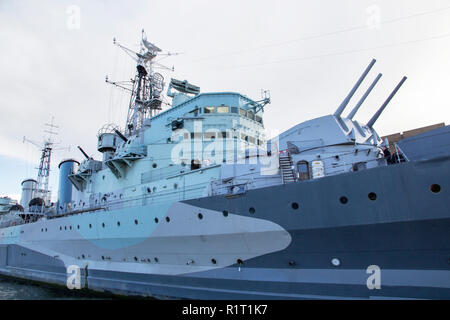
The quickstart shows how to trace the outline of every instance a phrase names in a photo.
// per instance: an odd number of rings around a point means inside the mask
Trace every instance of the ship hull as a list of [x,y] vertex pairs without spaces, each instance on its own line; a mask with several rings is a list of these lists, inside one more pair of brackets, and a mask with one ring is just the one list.
[[[41,222],[0,230],[0,273],[16,277],[66,285],[68,265],[80,266],[81,286],[98,291],[109,291],[115,294],[200,299],[450,299],[450,158],[445,157],[424,161],[413,162],[249,191],[236,197],[217,196],[182,201],[166,206],[126,209],[116,212],[97,212]],[[379,270],[379,289],[369,280],[375,265]],[[95,225],[83,232],[89,222]],[[123,224],[119,227],[115,223],[120,219]]]

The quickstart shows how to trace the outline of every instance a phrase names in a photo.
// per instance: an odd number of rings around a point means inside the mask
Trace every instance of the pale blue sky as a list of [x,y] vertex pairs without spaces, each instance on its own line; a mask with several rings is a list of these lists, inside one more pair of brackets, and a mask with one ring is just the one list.
[[[363,0],[328,1],[261,1],[162,0],[150,1],[24,1],[1,0],[0,5],[0,189],[0,194],[20,194],[20,183],[24,178],[35,177],[39,151],[32,146],[21,143],[23,136],[40,141],[45,124],[53,116],[60,127],[58,140],[71,147],[71,152],[55,152],[51,186],[57,191],[57,165],[62,158],[73,157],[83,159],[75,146],[80,145],[90,154],[96,155],[96,133],[103,124],[113,121],[124,127],[128,98],[104,83],[105,75],[117,80],[128,79],[135,70],[132,61],[112,44],[113,37],[133,48],[137,48],[141,28],[145,29],[149,39],[163,49],[184,54],[165,60],[169,66],[175,65],[175,73],[162,72],[166,78],[186,79],[201,87],[202,91],[237,91],[258,100],[262,88],[271,90],[272,104],[266,109],[265,122],[267,129],[283,131],[300,122],[334,112],[372,58],[376,58],[378,62],[351,104],[355,104],[377,73],[382,72],[384,77],[355,118],[366,123],[404,74],[408,80],[375,126],[381,135],[441,122],[450,123],[448,79],[450,72],[450,1],[442,0],[367,1]],[[72,30],[66,26],[71,16],[66,11],[72,4],[80,8],[80,28]]]

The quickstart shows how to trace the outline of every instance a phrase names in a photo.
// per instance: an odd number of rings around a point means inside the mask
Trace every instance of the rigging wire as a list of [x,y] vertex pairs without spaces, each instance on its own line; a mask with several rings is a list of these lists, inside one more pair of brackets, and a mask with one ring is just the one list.
[[[112,86],[111,85],[110,92],[109,103],[108,118],[108,122],[110,123],[112,119],[111,120],[113,113],[114,115],[113,99],[114,91]],[[115,54],[113,66],[113,73],[112,71],[113,77],[116,77],[118,60],[118,54],[117,50],[115,50]]]
[[[245,49],[230,52],[217,55],[209,56],[192,61],[192,63],[198,63],[203,61],[221,57],[235,55],[262,49],[281,46],[292,43],[303,41],[311,40],[354,31],[367,29],[367,24],[358,26],[339,30],[320,34],[312,35],[270,44],[263,45]],[[446,7],[428,11],[419,13],[397,18],[392,19],[384,21],[379,23],[379,25],[385,25],[409,19],[432,14],[438,13],[449,10],[450,6]]]
[[223,69],[233,69],[249,67],[253,67],[269,65],[283,63],[291,62],[295,62],[307,60],[319,58],[329,57],[348,54],[361,52],[392,47],[410,44],[433,40],[446,38],[450,36],[450,33],[445,33],[447,34],[438,35],[426,38],[419,39],[401,42],[392,43],[384,45],[371,47],[367,48],[357,49],[325,54],[316,55],[286,59],[265,62],[261,63],[241,65],[231,66],[224,66]]

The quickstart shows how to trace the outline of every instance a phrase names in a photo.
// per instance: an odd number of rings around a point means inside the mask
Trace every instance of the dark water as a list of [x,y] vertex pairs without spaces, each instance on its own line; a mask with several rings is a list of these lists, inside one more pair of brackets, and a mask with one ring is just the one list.
[[71,290],[61,287],[55,287],[50,285],[40,284],[23,280],[18,280],[1,276],[0,277],[0,300],[100,300],[109,300],[117,298],[109,295],[104,295],[82,290]]

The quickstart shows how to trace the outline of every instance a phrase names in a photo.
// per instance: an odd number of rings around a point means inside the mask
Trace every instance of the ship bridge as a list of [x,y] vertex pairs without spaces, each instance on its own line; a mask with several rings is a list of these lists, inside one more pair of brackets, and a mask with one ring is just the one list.
[[[151,120],[151,127],[144,134],[144,142],[149,145],[148,156],[166,154],[172,154],[175,147],[187,149],[186,143],[195,144],[190,147],[192,153],[180,155],[180,161],[188,162],[193,161],[212,163],[221,163],[234,160],[229,156],[238,148],[238,144],[242,144],[247,148],[257,148],[265,146],[266,142],[263,119],[264,106],[269,100],[255,101],[241,94],[233,92],[223,92],[219,93],[205,93],[199,94],[154,116]],[[216,152],[209,153],[207,149],[211,142],[215,142],[214,148]],[[167,159],[167,165],[175,159]],[[216,154],[219,150],[221,155]]]

